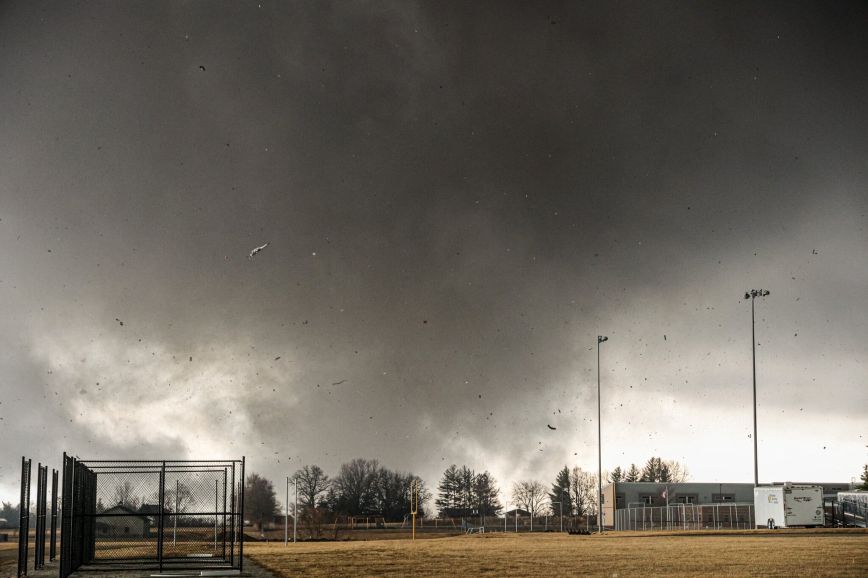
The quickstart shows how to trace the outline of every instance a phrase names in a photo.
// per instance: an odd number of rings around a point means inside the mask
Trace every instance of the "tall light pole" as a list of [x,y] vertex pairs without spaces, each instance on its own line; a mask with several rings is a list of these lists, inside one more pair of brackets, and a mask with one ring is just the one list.
[[754,307],[755,298],[768,296],[771,292],[761,289],[753,289],[745,293],[744,298],[751,300],[752,342],[753,400],[753,434],[754,456],[754,485],[758,486],[758,450],[757,427],[757,412],[756,389],[756,350],[755,327],[755,305]]
[[598,529],[598,533],[602,534],[602,482],[601,449],[601,401],[600,378],[600,344],[608,340],[607,336],[598,335],[597,346],[598,392],[598,481],[598,510],[597,515]]

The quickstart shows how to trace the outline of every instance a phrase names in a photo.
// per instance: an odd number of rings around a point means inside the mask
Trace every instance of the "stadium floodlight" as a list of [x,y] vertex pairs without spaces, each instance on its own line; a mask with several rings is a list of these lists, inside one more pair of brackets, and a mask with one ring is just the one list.
[[757,426],[756,376],[756,350],[755,327],[755,307],[754,302],[757,297],[765,297],[769,295],[770,291],[762,289],[753,289],[748,292],[746,292],[744,298],[751,300],[751,315],[752,337],[752,363],[753,385],[753,434],[754,456],[754,482],[756,487],[758,484],[758,449]]
[[597,515],[598,529],[598,533],[602,534],[602,489],[601,442],[601,410],[600,375],[600,344],[608,340],[608,336],[598,335],[597,344],[597,365],[598,373],[597,377],[598,393],[598,479],[598,510]]

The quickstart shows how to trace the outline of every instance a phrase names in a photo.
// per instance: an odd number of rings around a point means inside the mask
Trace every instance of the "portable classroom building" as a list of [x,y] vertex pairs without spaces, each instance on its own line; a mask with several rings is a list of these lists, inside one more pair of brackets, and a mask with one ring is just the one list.
[[823,487],[816,485],[805,485],[786,484],[770,486],[758,486],[754,488],[754,499],[755,519],[758,527],[782,528],[798,526],[823,526],[825,522],[823,506]]

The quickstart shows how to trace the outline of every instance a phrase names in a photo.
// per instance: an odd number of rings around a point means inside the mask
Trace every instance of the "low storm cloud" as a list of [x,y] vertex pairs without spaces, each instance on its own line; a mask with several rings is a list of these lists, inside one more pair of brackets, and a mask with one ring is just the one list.
[[597,456],[596,335],[610,337],[601,348],[603,467],[606,471],[658,455],[685,463],[696,481],[748,481],[752,474],[750,288],[771,290],[756,306],[760,480],[848,481],[866,460],[868,288],[868,148],[866,10],[861,3],[732,3],[472,3],[30,3],[0,6],[0,298],[4,320],[0,333],[0,498],[15,497],[20,454],[54,464],[63,450],[84,457],[247,458],[250,469],[276,481],[311,462],[331,472],[354,457],[376,458],[390,467],[419,473],[432,486],[451,462],[491,471],[504,489],[518,478],[551,478],[565,463],[595,470]]

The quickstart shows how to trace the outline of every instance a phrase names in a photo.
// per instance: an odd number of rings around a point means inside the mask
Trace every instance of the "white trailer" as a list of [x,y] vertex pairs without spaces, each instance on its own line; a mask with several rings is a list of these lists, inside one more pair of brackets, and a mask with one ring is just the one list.
[[757,527],[782,528],[798,526],[823,526],[825,521],[822,486],[785,484],[784,485],[758,486],[754,488],[754,500],[755,518]]

